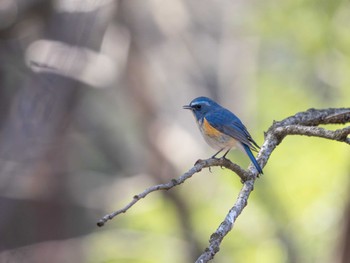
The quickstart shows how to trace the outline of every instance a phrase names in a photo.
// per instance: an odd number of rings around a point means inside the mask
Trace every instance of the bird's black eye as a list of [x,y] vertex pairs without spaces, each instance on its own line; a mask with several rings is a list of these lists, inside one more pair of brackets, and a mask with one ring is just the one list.
[[198,104],[193,106],[195,110],[200,110],[202,106]]

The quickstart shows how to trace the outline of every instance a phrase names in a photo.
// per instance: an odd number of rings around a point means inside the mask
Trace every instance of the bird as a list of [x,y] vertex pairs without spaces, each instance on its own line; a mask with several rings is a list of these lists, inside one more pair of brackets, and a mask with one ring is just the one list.
[[234,148],[240,148],[246,153],[254,165],[259,175],[260,174],[264,174],[261,167],[255,158],[252,152],[253,151],[257,152],[260,148],[250,135],[247,129],[241,121],[236,115],[210,98],[201,96],[194,99],[188,105],[184,105],[183,108],[186,109],[191,110],[195,118],[200,131],[206,141],[213,149],[218,150],[211,158],[215,158],[220,152],[225,151],[225,152],[222,158],[225,158],[229,151]]

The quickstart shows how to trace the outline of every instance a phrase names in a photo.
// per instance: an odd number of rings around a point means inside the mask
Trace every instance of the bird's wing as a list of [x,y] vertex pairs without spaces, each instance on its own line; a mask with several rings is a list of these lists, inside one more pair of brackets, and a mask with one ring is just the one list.
[[247,145],[251,150],[257,151],[257,148],[261,148],[257,144],[252,138],[246,128],[236,115],[229,111],[225,109],[221,109],[208,114],[204,117],[209,123],[213,127],[223,133],[232,137],[242,143]]

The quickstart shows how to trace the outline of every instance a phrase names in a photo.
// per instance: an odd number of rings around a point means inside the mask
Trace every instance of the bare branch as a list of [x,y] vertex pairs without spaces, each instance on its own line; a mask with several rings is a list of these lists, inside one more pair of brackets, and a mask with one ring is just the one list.
[[[342,124],[350,121],[350,109],[335,109],[319,110],[311,109],[305,112],[302,112],[278,122],[274,122],[265,135],[265,140],[256,159],[262,167],[264,167],[273,151],[282,141],[287,135],[302,135],[319,137],[344,142],[349,144],[350,139],[347,137],[350,133],[350,126],[334,131],[327,130],[319,127],[313,127],[322,124]],[[232,228],[239,214],[240,214],[247,204],[250,193],[253,191],[256,177],[252,176],[249,180],[245,181],[235,203],[226,216],[224,220],[217,229],[211,236],[209,241],[209,245],[196,261],[196,263],[204,263],[210,261],[220,249],[220,245],[223,239]],[[249,166],[248,174],[252,174],[253,166]]]
[[240,177],[242,181],[244,181],[251,176],[249,173],[236,164],[232,163],[230,160],[223,158],[218,159],[214,158],[203,160],[198,160],[194,166],[189,171],[185,173],[177,179],[172,179],[170,182],[153,186],[145,190],[141,193],[134,196],[133,200],[126,205],[125,207],[110,214],[105,215],[103,218],[98,221],[97,225],[101,227],[109,220],[113,219],[117,215],[124,213],[140,200],[145,197],[149,194],[155,191],[162,190],[168,190],[180,184],[184,183],[184,181],[190,178],[196,173],[200,172],[204,168],[216,166],[220,166],[225,167],[237,173]]
[[350,139],[346,137],[350,134],[350,126],[344,128],[333,131],[329,130],[320,127],[306,126],[290,125],[283,127],[279,127],[275,129],[275,134],[279,136],[294,135],[302,135],[318,137],[334,140],[347,143],[348,144],[350,144]]
[[[217,229],[211,236],[209,241],[209,245],[205,250],[198,258],[196,263],[204,263],[210,261],[220,249],[221,242],[224,238],[231,230],[236,220],[246,206],[250,195],[254,188],[254,183],[258,175],[254,166],[250,165],[247,171],[228,160],[223,158],[217,159],[211,158],[206,160],[198,160],[194,166],[187,172],[177,179],[173,179],[170,183],[156,185],[147,189],[141,193],[135,196],[133,200],[123,208],[102,218],[97,224],[102,226],[109,220],[120,214],[125,212],[141,199],[145,197],[152,192],[160,190],[168,190],[182,183],[196,173],[200,172],[204,168],[215,166],[220,166],[228,168],[238,175],[243,183],[242,189],[239,193],[235,203]],[[280,144],[287,135],[299,135],[319,137],[342,142],[350,144],[350,126],[345,127],[334,131],[319,127],[317,125],[334,124],[344,124],[350,122],[350,108],[341,108],[337,109],[326,109],[322,110],[310,109],[304,112],[298,113],[279,122],[274,122],[265,134],[265,140],[257,156],[257,160],[261,167],[264,167],[275,148]]]
[[232,228],[237,218],[241,213],[244,208],[247,204],[250,193],[253,191],[255,179],[251,179],[244,182],[243,186],[241,190],[233,207],[229,211],[224,220],[220,225],[216,231],[211,235],[209,242],[209,247],[205,249],[205,250],[196,261],[196,263],[202,263],[207,262],[214,258],[215,254],[220,250],[220,245],[223,239]]

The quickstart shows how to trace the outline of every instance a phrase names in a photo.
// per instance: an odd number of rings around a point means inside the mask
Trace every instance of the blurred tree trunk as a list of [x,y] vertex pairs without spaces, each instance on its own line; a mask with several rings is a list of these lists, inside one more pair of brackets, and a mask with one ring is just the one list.
[[[132,10],[133,3],[128,1],[124,1],[119,11],[121,23],[125,25],[130,31],[132,41],[130,48],[126,73],[126,85],[128,88],[128,95],[133,101],[133,103],[141,115],[137,117],[140,120],[144,136],[142,140],[146,143],[148,151],[147,158],[148,172],[158,184],[168,179],[177,177],[177,170],[167,159],[161,152],[157,146],[155,135],[152,131],[162,129],[157,110],[156,102],[150,87],[148,77],[151,73],[148,70],[144,52],[147,48],[161,40],[160,32],[154,26],[147,36],[141,33],[144,31],[139,27],[147,26],[147,23],[139,23],[132,18],[143,19],[136,15],[130,15],[129,11]],[[182,234],[188,245],[187,250],[188,258],[188,262],[193,262],[201,252],[199,241],[192,230],[194,227],[191,221],[191,213],[186,201],[175,192],[163,192],[164,196],[173,204],[180,226],[182,230]]]
[[[146,69],[143,57],[139,49],[134,46],[136,45],[131,45],[129,60],[129,64],[127,70],[128,85],[130,93],[130,97],[134,99],[142,114],[143,115],[138,117],[143,121],[142,125],[144,128],[144,136],[143,141],[145,141],[149,150],[147,156],[148,168],[148,172],[158,184],[169,178],[177,178],[177,170],[167,159],[158,148],[155,137],[152,131],[161,129],[156,110],[151,94],[147,92],[147,88]],[[187,204],[186,200],[175,192],[161,192],[174,206],[180,226],[182,230],[182,234],[188,243],[188,262],[193,262],[200,253],[201,251],[199,241],[192,230],[194,227],[191,221],[191,212]]]
[[[16,198],[2,198],[0,202],[1,208],[0,231],[2,235],[0,246],[1,250],[12,248],[52,239],[65,238],[85,233],[93,227],[82,224],[77,224],[72,220],[66,220],[69,215],[76,219],[86,216],[87,211],[72,204],[66,187],[67,164],[66,145],[66,132],[69,125],[83,85],[77,81],[59,75],[48,73],[35,73],[25,68],[21,60],[23,72],[16,72],[21,76],[18,88],[2,80],[5,88],[1,90],[1,100],[5,110],[0,115],[1,124],[0,145],[0,173],[1,191],[6,196],[15,196]],[[89,12],[58,12],[46,5],[45,12],[50,14],[48,24],[44,31],[44,38],[61,42],[78,47],[84,47],[98,51],[110,18],[107,11],[111,6],[105,5]],[[17,41],[12,39],[3,39],[0,48],[0,55],[12,64],[11,56],[19,58],[17,52],[22,52]],[[44,258],[42,253],[37,262],[55,262],[55,255],[51,254]],[[6,75],[9,65],[1,65],[0,77]],[[60,61],[72,61],[72,58],[61,54]],[[82,63],[81,61],[73,60],[73,63]],[[50,55],[56,56],[56,54],[48,54],[50,60]],[[17,196],[19,192],[23,196]]]

